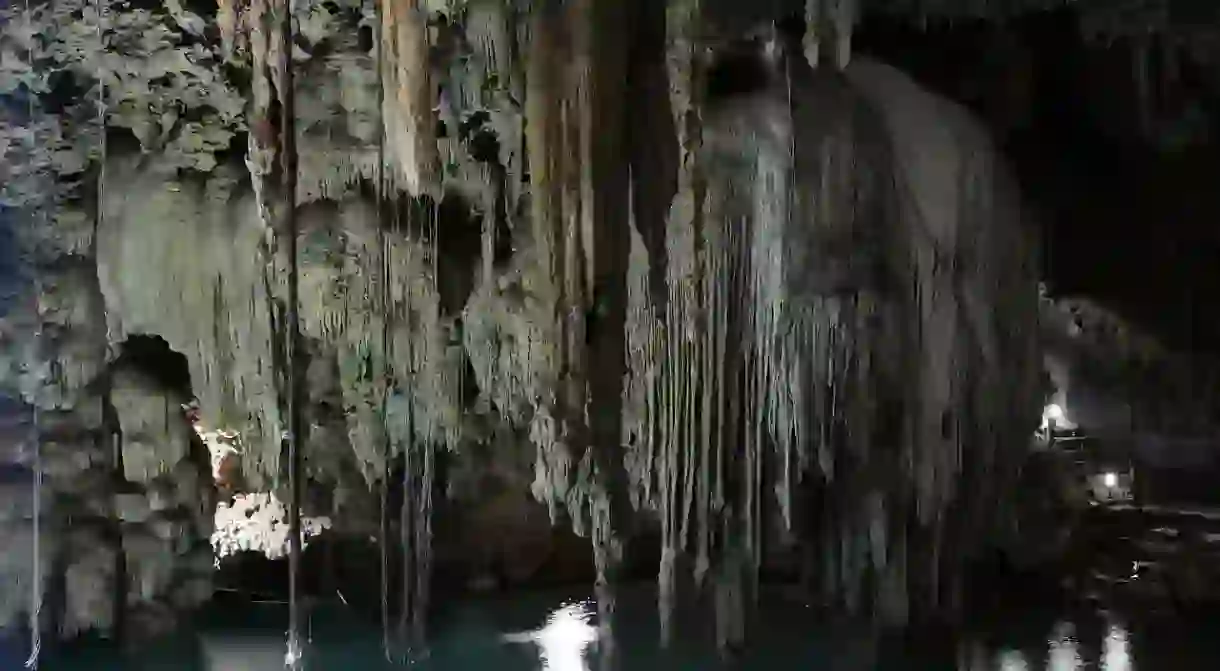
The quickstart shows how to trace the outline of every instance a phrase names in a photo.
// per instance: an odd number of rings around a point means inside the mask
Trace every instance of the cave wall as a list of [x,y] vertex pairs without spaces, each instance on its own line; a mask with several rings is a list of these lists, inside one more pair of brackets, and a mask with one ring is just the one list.
[[1152,463],[1174,463],[1173,444],[1181,444],[1183,463],[1202,463],[1215,458],[1199,448],[1213,440],[1217,432],[1216,419],[1219,402],[1216,381],[1220,372],[1216,359],[1203,353],[1185,351],[1166,343],[1119,312],[1086,298],[1063,296],[1043,296],[1040,311],[1045,356],[1069,419],[1089,434],[1148,457]]
[[[245,488],[275,490],[282,479],[287,274],[296,266],[309,394],[304,448],[310,505],[336,516],[336,532],[369,535],[388,479],[409,492],[392,528],[421,578],[413,612],[425,612],[438,459],[466,455],[457,483],[488,473],[544,502],[551,517],[592,538],[600,604],[608,608],[623,545],[639,528],[660,527],[662,613],[667,615],[689,575],[715,591],[722,642],[738,641],[758,571],[771,553],[798,547],[807,582],[829,603],[900,622],[952,604],[965,559],[1000,531],[1011,475],[1037,418],[1036,265],[1015,187],[987,134],[966,112],[922,89],[893,68],[842,51],[813,70],[797,45],[763,29],[752,40],[718,39],[713,56],[749,63],[758,80],[711,96],[716,58],[705,59],[700,5],[590,2],[528,11],[511,3],[475,2],[445,11],[408,1],[379,17],[372,2],[297,3],[297,43],[287,48],[266,26],[268,3],[223,3],[211,17],[172,7],[112,11],[100,19],[123,59],[90,61],[88,31],[69,31],[73,8],[38,9],[48,49],[18,75],[38,84],[34,120],[5,107],[7,130],[42,124],[79,148],[49,155],[15,141],[5,159],[36,158],[6,188],[6,205],[32,213],[22,235],[40,283],[9,340],[22,399],[38,408],[51,520],[66,519],[65,497],[99,481],[93,509],[109,540],[43,523],[70,600],[67,632],[117,626],[114,593],[126,585],[124,604],[194,604],[208,590],[197,544],[209,523],[192,515],[188,530],[160,525],[158,513],[210,497],[213,483],[192,474],[201,461],[180,405],[195,397],[204,425],[238,432]],[[185,360],[191,388],[166,390],[121,366],[121,344],[133,336],[157,336]],[[286,47],[294,58],[296,186],[279,174],[289,153],[276,112],[285,81],[274,65]],[[453,491],[474,532],[520,508],[516,494],[497,499],[477,486]],[[54,68],[108,84],[60,110],[45,87]],[[473,277],[459,310],[446,305],[444,276]],[[290,264],[281,216],[294,199],[299,257]],[[522,520],[522,545],[545,546],[532,519]],[[34,48],[10,30],[7,45]]]

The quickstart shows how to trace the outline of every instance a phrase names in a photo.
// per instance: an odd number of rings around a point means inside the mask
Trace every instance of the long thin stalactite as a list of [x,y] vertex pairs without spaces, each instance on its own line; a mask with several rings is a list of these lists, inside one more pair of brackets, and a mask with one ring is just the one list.
[[31,601],[29,611],[30,645],[31,651],[24,665],[26,669],[34,670],[39,669],[42,649],[41,622],[43,599],[43,580],[41,564],[42,490],[43,483],[42,470],[42,441],[41,432],[38,427],[40,410],[35,405],[34,414],[34,471],[32,480],[33,508],[32,577],[31,584]]
[[288,240],[288,281],[286,341],[288,375],[289,463],[289,636],[285,665],[294,671],[303,671],[305,664],[302,637],[302,601],[300,593],[301,554],[302,550],[301,525],[302,455],[304,436],[303,408],[304,398],[302,371],[298,253],[298,225],[296,213],[297,161],[296,148],[294,74],[292,60],[293,31],[292,22],[292,0],[284,0],[280,6],[279,25],[281,44],[278,57],[280,117],[281,203],[282,229]]
[[[30,653],[24,665],[26,669],[33,671],[39,668],[42,648],[41,619],[43,600],[43,584],[41,553],[42,512],[41,508],[42,490],[42,442],[39,407],[35,403],[33,421],[35,457],[33,479],[33,511],[32,574],[29,616],[30,640]],[[27,112],[29,120],[34,118],[34,97],[32,91],[27,91]],[[25,0],[25,15],[29,24],[29,33],[34,34],[30,0]],[[35,63],[32,42],[27,55],[28,63]]]
[[393,448],[390,427],[389,405],[394,388],[391,350],[394,315],[391,290],[389,284],[391,275],[385,204],[386,177],[385,172],[386,138],[384,104],[385,94],[384,61],[384,36],[380,31],[383,21],[383,2],[374,2],[377,31],[375,42],[375,66],[378,73],[377,96],[377,117],[378,121],[377,162],[375,189],[375,207],[380,261],[381,303],[383,312],[382,331],[382,406],[381,411],[383,427],[382,470],[379,485],[380,509],[379,538],[380,568],[380,609],[383,655],[387,662],[393,663],[391,644],[389,598],[390,584],[390,563],[389,546],[390,536],[389,493]]

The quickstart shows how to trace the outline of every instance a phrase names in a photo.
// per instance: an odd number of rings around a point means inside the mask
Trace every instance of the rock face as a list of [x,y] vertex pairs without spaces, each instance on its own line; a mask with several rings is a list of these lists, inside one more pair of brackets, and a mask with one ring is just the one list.
[[[434,497],[455,500],[458,554],[470,556],[491,527],[512,540],[489,550],[511,578],[530,574],[553,549],[521,498],[527,491],[591,541],[601,607],[609,610],[624,545],[635,531],[660,527],[662,612],[666,620],[678,593],[680,563],[715,592],[722,643],[741,639],[745,606],[764,562],[797,548],[807,582],[829,603],[899,622],[952,605],[963,565],[1003,519],[1017,466],[1038,417],[1037,284],[1017,191],[983,129],[959,108],[924,91],[895,69],[841,52],[814,70],[791,35],[702,46],[698,4],[584,0],[562,8],[473,1],[445,11],[408,1],[378,15],[373,2],[294,3],[297,37],[289,48],[267,25],[275,6],[222,2],[215,16],[190,13],[179,4],[81,14],[128,50],[97,60],[59,9],[34,8],[41,44],[6,23],[6,46],[50,49],[6,77],[35,82],[25,117],[5,108],[6,155],[40,157],[6,187],[6,205],[31,217],[21,230],[36,282],[26,309],[5,317],[14,386],[38,414],[48,506],[41,517],[42,559],[68,598],[57,625],[63,633],[118,627],[126,616],[195,604],[208,593],[210,465],[181,408],[195,397],[201,424],[240,435],[241,480],[246,490],[268,492],[280,482],[289,367],[308,379],[303,447],[308,514],[330,516],[334,533],[377,534],[403,558],[410,614],[423,617],[432,559]],[[185,371],[175,387],[121,356],[126,342],[155,335]],[[277,56],[291,51],[298,111],[287,143],[278,110],[285,87]],[[298,276],[302,357],[287,357],[288,273]],[[47,62],[93,92],[68,108],[56,107]],[[74,150],[40,155],[21,138],[53,130],[77,143]],[[279,215],[295,199],[298,256],[290,262]],[[279,181],[295,147],[296,194]],[[80,526],[80,504],[98,523]],[[10,522],[32,534],[30,515]]]
[[1134,457],[1141,465],[1155,468],[1188,469],[1201,473],[1216,465],[1212,447],[1220,431],[1216,421],[1220,400],[1217,396],[1220,367],[1214,355],[1171,348],[1118,313],[1087,299],[1067,297],[1042,297],[1041,317],[1046,367],[1057,398],[1069,420],[1116,451]]

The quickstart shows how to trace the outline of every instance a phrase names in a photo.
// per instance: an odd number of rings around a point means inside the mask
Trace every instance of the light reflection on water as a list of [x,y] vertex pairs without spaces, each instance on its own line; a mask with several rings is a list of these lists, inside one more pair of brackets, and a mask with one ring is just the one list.
[[[1076,626],[1070,622],[1061,622],[1056,624],[1047,640],[1047,654],[1045,671],[1076,671],[1088,668],[1097,668],[1101,671],[1137,671],[1132,651],[1130,632],[1123,623],[1111,621],[1101,642],[1101,658],[1099,667],[1086,664],[1080,649],[1088,644],[1079,640]],[[994,667],[995,671],[1040,671],[1029,660],[1025,651],[1013,649],[1003,649],[994,654]]]
[[[799,612],[779,606],[765,609],[737,669],[764,671],[817,668],[827,671],[1086,671],[1178,671],[1220,668],[1220,650],[1213,649],[1214,633],[1180,634],[1172,621],[1166,634],[1143,620],[1126,621],[1097,613],[1044,619],[1013,611],[1003,613],[1004,621],[980,627],[977,638],[965,642],[955,656],[953,643],[929,656],[905,651],[901,644],[871,637],[856,625],[839,626],[803,620]],[[422,671],[588,671],[596,667],[598,635],[594,601],[538,597],[525,601],[509,600],[455,605],[436,627],[429,657],[411,666]],[[247,622],[244,614],[229,614],[221,625],[194,637],[204,648],[191,653],[185,645],[174,653],[178,662],[100,662],[94,652],[45,666],[46,671],[280,671],[283,667],[283,634],[278,612],[258,623]],[[648,618],[655,606],[647,600],[620,599],[620,620],[616,624],[623,669],[630,671],[703,671],[720,667],[713,655],[706,654],[711,642],[680,637],[668,654],[657,649],[655,623]],[[309,671],[341,670],[350,667],[377,671],[404,668],[384,662],[380,632],[373,623],[357,623],[348,615],[318,611],[313,620],[315,636],[307,658]],[[1184,644],[1192,649],[1193,661],[1163,650]],[[871,644],[886,652],[883,660],[861,652]]]
[[1065,622],[1057,624],[1049,642],[1048,667],[1047,671],[1075,671],[1082,666],[1078,643],[1075,639],[1075,626]]
[[1118,624],[1111,624],[1104,641],[1102,667],[1102,671],[1135,671],[1135,665],[1132,657],[1129,632],[1122,626]]
[[1001,650],[997,655],[996,661],[997,671],[1031,671],[1028,663],[1023,653],[1018,650]]
[[[1083,671],[1088,668],[1103,671],[1137,671],[1132,651],[1131,633],[1123,623],[1111,620],[1093,636],[1084,635],[1086,628],[1067,621],[1058,622],[1046,633],[1043,651],[1004,646],[989,652],[980,643],[967,641],[962,644],[963,654],[959,654],[956,671]],[[528,657],[534,661],[511,667],[539,671],[590,671],[598,639],[594,602],[589,601],[564,602],[550,612],[536,628],[499,634],[495,637],[498,644],[527,646]],[[770,657],[766,664],[751,662],[739,667],[749,669],[806,668],[795,659],[781,653]],[[438,671],[466,671],[471,668],[467,663],[456,661],[439,651],[424,667]],[[263,671],[263,666],[253,667],[250,662],[260,656],[245,650],[241,656],[246,662],[238,666],[209,666],[206,671]],[[907,671],[926,668],[924,664],[913,662],[879,666],[884,671]],[[680,669],[704,669],[704,660],[694,660],[681,653],[677,658]],[[869,665],[836,661],[830,668],[851,671],[864,671]],[[649,658],[646,662],[632,665],[631,669],[666,669],[659,658]],[[954,666],[931,663],[928,667],[943,671]],[[629,647],[638,642],[632,637],[621,642]],[[820,654],[830,658],[837,656],[824,648]],[[468,636],[468,632],[451,632],[450,635]],[[277,667],[268,663],[266,671]],[[463,644],[470,648],[473,639]]]
[[598,640],[598,629],[590,623],[594,615],[594,607],[587,601],[571,604],[565,604],[550,614],[542,627],[529,631],[504,635],[503,640],[510,643],[533,643],[537,645],[542,671],[589,671],[586,655],[589,647]]

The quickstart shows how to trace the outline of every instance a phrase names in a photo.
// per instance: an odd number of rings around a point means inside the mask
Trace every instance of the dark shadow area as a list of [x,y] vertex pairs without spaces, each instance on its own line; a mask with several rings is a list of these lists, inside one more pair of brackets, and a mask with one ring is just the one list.
[[188,361],[185,356],[172,350],[167,342],[157,335],[132,334],[121,346],[116,366],[128,366],[150,377],[163,387],[189,396],[191,388],[191,379]]
[[[968,107],[987,123],[1016,168],[1032,217],[1044,232],[1044,275],[1055,294],[1086,295],[1156,334],[1170,345],[1198,351],[1220,352],[1220,317],[1210,304],[1220,288],[1220,236],[1214,223],[1220,219],[1220,190],[1213,185],[1220,168],[1217,92],[1208,88],[1204,67],[1183,48],[1154,48],[1151,64],[1155,73],[1169,66],[1159,54],[1172,53],[1174,71],[1157,77],[1150,93],[1142,98],[1133,77],[1133,43],[1121,39],[1109,44],[1086,42],[1071,8],[1032,14],[1004,25],[977,21],[932,24],[923,29],[908,23],[870,16],[857,33],[857,50],[898,65],[925,86]],[[1191,118],[1196,134],[1177,140]]]

